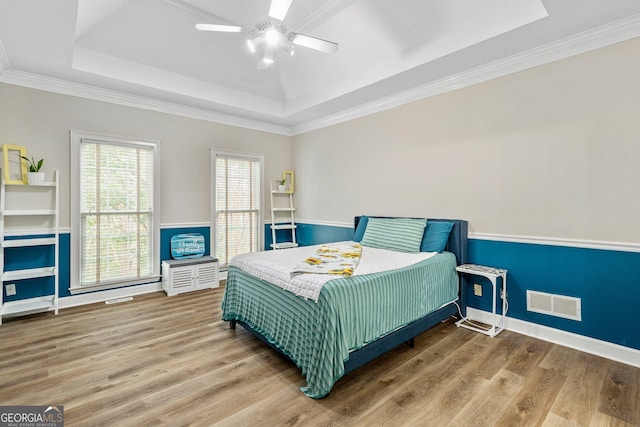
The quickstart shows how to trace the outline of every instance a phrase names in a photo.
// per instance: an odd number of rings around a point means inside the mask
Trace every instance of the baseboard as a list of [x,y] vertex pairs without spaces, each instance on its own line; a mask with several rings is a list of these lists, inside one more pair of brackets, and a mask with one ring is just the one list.
[[[513,318],[507,316],[505,323],[505,328],[511,331],[543,340],[609,359],[632,366],[640,368],[640,350],[584,336]],[[476,309],[471,307],[467,307],[467,316],[472,319],[485,323],[492,323],[492,314],[486,311]]]
[[162,290],[162,282],[156,282],[148,284],[133,286],[93,292],[63,297],[59,299],[59,308],[61,309],[101,302],[117,298],[132,296],[155,292]]

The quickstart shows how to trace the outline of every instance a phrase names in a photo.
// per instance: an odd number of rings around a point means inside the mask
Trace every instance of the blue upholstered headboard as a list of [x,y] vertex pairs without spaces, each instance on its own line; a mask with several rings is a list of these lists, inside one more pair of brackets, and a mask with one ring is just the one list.
[[[468,262],[467,254],[468,250],[468,245],[467,241],[468,237],[468,222],[464,220],[444,219],[428,218],[426,222],[440,222],[444,221],[453,222],[454,225],[449,235],[449,238],[445,250],[454,253],[456,257],[458,265],[464,264]],[[361,216],[356,216],[354,219],[354,230],[357,229]],[[396,218],[394,217],[368,216],[372,218]]]

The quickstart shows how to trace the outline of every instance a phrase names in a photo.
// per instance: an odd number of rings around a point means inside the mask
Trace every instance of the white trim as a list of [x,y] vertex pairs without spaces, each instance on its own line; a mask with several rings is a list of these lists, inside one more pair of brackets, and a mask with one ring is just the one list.
[[[289,136],[294,136],[400,106],[412,102],[479,83],[593,50],[635,38],[640,36],[640,13],[602,26],[598,27],[501,59],[401,92],[366,103],[314,120],[289,126],[275,124],[154,99],[62,80],[12,69],[4,49],[0,45],[0,82],[127,106],[161,112],[223,124]],[[286,116],[279,119],[286,120]]]
[[485,240],[543,245],[558,246],[593,249],[617,251],[640,253],[640,243],[600,241],[578,239],[547,237],[508,235],[481,233],[469,233],[469,239]]
[[[52,234],[53,230],[49,228],[31,229],[12,228],[5,231],[5,236],[22,236],[29,235],[48,234]],[[206,227],[210,227],[210,222],[195,222],[193,223],[168,223],[160,224],[160,229],[194,228]],[[58,229],[60,234],[71,234],[71,227],[61,227]]]
[[[582,248],[603,250],[640,253],[640,243],[603,241],[550,237],[528,236],[499,234],[483,233],[468,233],[469,239],[519,243],[542,245],[559,246],[575,248]],[[324,226],[328,226],[352,228],[353,224],[348,223],[310,220],[299,219],[296,223]]]
[[279,125],[232,115],[220,113],[208,110],[126,93],[68,81],[31,73],[9,69],[5,73],[0,72],[0,82],[67,95],[132,107],[165,113],[217,123],[289,136],[291,136],[291,131],[289,127]]
[[77,292],[84,292],[81,283],[80,247],[81,243],[80,192],[81,145],[83,140],[90,140],[98,144],[103,143],[111,145],[125,145],[135,147],[147,147],[151,150],[153,161],[153,190],[152,225],[153,238],[152,249],[152,276],[161,276],[160,267],[160,243],[161,181],[161,163],[160,142],[140,139],[78,131],[71,129],[70,134],[71,158],[71,206],[70,213],[71,227],[70,250],[70,288]]
[[214,147],[210,147],[210,239],[210,249],[211,255],[220,258],[216,253],[217,242],[215,229],[216,225],[217,212],[216,203],[216,160],[218,156],[237,158],[247,160],[258,160],[260,167],[260,184],[259,189],[260,193],[259,202],[258,229],[258,251],[262,250],[265,244],[264,239],[264,226],[259,226],[259,224],[265,222],[264,214],[266,205],[265,200],[265,158],[263,154],[251,153],[218,149]]
[[[27,229],[15,228],[7,229],[5,232],[5,236],[29,236],[45,234],[54,234],[54,230],[51,228],[44,227],[42,228],[35,228]],[[58,234],[70,234],[70,227],[59,227],[58,230]]]
[[121,298],[149,293],[160,291],[162,290],[162,283],[159,282],[152,283],[143,285],[131,286],[108,290],[91,292],[64,297],[59,298],[59,308],[61,309],[101,302],[112,299]]
[[336,222],[320,221],[308,220],[300,219],[295,221],[297,222],[295,223],[302,224],[316,225],[327,226],[337,227],[348,228],[353,228],[353,223],[344,223],[340,222],[340,223]]
[[[507,316],[505,322],[505,328],[511,331],[560,345],[636,367],[640,367],[640,350],[635,349],[573,333],[517,319]],[[471,307],[467,307],[467,316],[473,320],[485,323],[490,323],[492,318],[492,314],[486,311],[477,309]]]
[[211,227],[211,222],[199,222],[197,223],[170,223],[160,224],[160,228],[163,229],[187,228]]
[[635,38],[640,36],[640,13],[626,18],[598,27],[497,60],[385,97],[308,122],[292,126],[292,135],[297,135],[337,124],[400,106],[409,103],[480,83],[576,55],[613,44]]

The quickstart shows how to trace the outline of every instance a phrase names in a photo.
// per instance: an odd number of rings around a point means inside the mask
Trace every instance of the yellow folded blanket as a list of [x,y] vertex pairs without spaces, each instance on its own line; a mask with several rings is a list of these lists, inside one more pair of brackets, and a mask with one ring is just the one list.
[[330,274],[344,276],[351,276],[357,266],[361,256],[362,248],[359,243],[351,242],[341,242],[330,244],[322,245],[313,256],[307,258],[295,266],[291,272],[291,276],[307,273],[316,274]]

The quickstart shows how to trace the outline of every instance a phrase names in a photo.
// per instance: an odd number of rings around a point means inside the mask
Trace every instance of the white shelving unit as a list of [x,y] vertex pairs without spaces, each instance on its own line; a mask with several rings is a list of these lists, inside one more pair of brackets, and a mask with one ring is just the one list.
[[[271,247],[274,249],[281,249],[297,247],[296,236],[295,209],[293,199],[293,192],[281,192],[274,188],[272,183],[270,189],[271,215],[271,224],[272,242]],[[277,242],[277,230],[291,230],[291,239],[287,241]],[[287,205],[283,207],[277,206],[276,198],[287,198]]]
[[[0,251],[0,280],[2,287],[0,294],[0,325],[4,317],[53,310],[58,315],[58,294],[59,284],[58,280],[59,260],[59,179],[58,171],[54,171],[52,180],[39,185],[24,185],[6,184],[2,172],[0,171],[0,243],[2,247]],[[6,251],[14,248],[41,247],[51,247],[54,252],[54,265],[6,271],[5,259]],[[13,281],[18,295],[29,285],[19,282],[23,280],[44,277],[54,277],[54,289],[52,294],[5,302],[6,285]],[[41,235],[52,236],[46,237],[7,239],[7,227],[12,225],[22,234]],[[41,228],[43,223],[47,224],[46,229]]]

